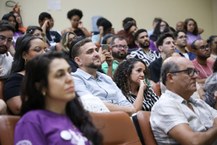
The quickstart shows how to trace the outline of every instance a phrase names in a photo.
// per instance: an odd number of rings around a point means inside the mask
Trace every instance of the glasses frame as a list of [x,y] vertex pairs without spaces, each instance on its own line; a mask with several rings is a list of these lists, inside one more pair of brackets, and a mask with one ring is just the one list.
[[179,73],[183,72],[187,74],[189,75],[187,76],[193,77],[196,73],[198,76],[199,71],[193,68],[187,68],[187,69],[175,71],[169,72],[170,73]]
[[13,42],[13,38],[10,38],[3,35],[0,35],[0,42],[2,43],[6,42],[10,44],[14,43]]
[[114,47],[118,48],[122,48],[126,49],[130,48],[126,45],[125,46],[123,45],[112,45],[112,49]]

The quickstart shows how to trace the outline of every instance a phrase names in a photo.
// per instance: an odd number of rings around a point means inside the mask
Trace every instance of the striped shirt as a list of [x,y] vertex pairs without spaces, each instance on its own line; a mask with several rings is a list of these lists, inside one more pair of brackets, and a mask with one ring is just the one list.
[[[152,107],[159,98],[154,92],[152,89],[153,88],[148,87],[147,88],[144,92],[144,98],[142,110],[147,111],[151,111],[151,109]],[[127,98],[130,103],[131,101],[132,105],[135,101],[137,96],[131,93],[130,93]]]

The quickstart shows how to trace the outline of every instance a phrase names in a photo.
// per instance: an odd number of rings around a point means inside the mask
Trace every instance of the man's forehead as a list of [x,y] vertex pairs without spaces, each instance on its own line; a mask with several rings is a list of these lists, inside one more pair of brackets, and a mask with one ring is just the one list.
[[13,31],[9,30],[3,30],[5,31],[0,31],[0,35],[2,35],[13,36]]
[[88,42],[86,43],[82,46],[81,47],[82,50],[85,51],[90,50],[88,49],[93,49],[97,48],[95,44],[92,42]]
[[175,40],[171,37],[166,37],[163,41],[164,43],[169,41],[173,41]]
[[115,45],[117,43],[127,43],[125,39],[119,40],[121,39],[115,39],[114,41]]

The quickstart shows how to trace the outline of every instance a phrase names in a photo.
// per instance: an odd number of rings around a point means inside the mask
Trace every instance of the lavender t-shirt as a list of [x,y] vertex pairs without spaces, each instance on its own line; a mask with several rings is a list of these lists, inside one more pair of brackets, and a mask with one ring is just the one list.
[[90,141],[88,141],[86,137],[84,137],[80,131],[75,127],[67,116],[58,114],[44,110],[34,110],[36,111],[31,111],[26,114],[20,119],[16,125],[15,131],[14,144],[17,145],[91,145]]

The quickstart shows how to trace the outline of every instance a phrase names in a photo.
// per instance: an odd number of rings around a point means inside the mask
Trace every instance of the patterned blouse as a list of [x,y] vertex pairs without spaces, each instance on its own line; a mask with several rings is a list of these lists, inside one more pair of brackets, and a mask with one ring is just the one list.
[[[159,98],[154,92],[151,87],[147,87],[147,88],[144,92],[144,98],[142,110],[147,111],[151,111],[151,109],[152,107]],[[131,93],[129,93],[128,98],[127,96],[128,101],[132,103],[132,105],[135,101],[137,96]]]

